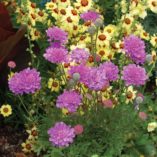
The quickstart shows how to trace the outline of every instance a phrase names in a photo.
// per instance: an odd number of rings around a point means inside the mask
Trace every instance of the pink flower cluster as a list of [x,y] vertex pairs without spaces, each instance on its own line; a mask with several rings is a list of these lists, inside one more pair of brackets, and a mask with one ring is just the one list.
[[8,84],[9,82],[9,89],[15,94],[22,94],[26,93],[26,94],[30,93],[34,93],[35,91],[40,89],[41,87],[41,79],[40,74],[36,69],[32,69],[29,68],[25,69],[19,72],[20,73],[15,73],[9,81]]
[[81,104],[82,97],[75,91],[64,91],[64,93],[59,96],[57,100],[56,105],[58,108],[65,108],[70,112],[76,112],[76,111]]
[[53,145],[59,147],[68,147],[73,141],[76,135],[78,135],[82,134],[84,130],[82,125],[79,124],[73,127],[75,128],[73,128],[69,125],[67,125],[63,122],[57,122],[53,127],[48,130],[49,140],[52,144]]

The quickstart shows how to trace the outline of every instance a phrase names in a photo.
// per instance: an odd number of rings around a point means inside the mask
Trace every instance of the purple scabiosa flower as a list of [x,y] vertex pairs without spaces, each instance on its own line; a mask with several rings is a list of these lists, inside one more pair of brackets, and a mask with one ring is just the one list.
[[83,63],[87,61],[90,55],[88,51],[82,48],[78,48],[74,49],[71,53],[71,61],[75,61],[77,63]]
[[55,64],[59,63],[62,63],[67,61],[68,57],[68,51],[64,48],[59,47],[61,48],[54,48],[50,47],[46,49],[46,53],[44,55],[45,59],[52,63],[57,63]]
[[129,36],[124,39],[124,49],[126,53],[136,64],[143,63],[145,62],[146,58],[145,45],[144,41],[139,38],[139,37],[132,35]]
[[18,73],[15,73],[9,81],[8,84],[9,84],[9,88],[14,94],[35,93],[35,91],[40,89],[41,87],[41,79],[40,74],[36,69],[32,69],[28,68],[26,69],[25,69]]
[[68,33],[61,29],[55,26],[54,27],[48,28],[46,31],[47,37],[49,38],[48,41],[53,42],[51,41],[56,41],[62,43],[60,44],[65,44],[67,42],[68,38]]
[[90,21],[95,22],[100,16],[100,14],[94,11],[89,11],[85,12],[80,15],[81,19],[83,19],[86,23],[86,21]]
[[117,66],[111,62],[109,61],[107,62],[106,62],[100,65],[100,67],[102,70],[102,72],[103,70],[105,74],[106,72],[106,76],[109,81],[116,81],[118,79],[118,75],[119,71]]
[[91,88],[90,89],[98,91],[103,89],[104,88],[109,86],[109,82],[107,78],[105,73],[98,67],[99,68],[91,68],[90,70],[90,74],[88,75],[88,79],[85,84],[89,87],[87,88]]
[[134,64],[130,64],[128,65],[123,67],[122,76],[123,74],[122,79],[126,82],[124,83],[128,86],[129,85],[136,85],[134,86],[144,85],[146,81],[148,78],[148,77],[144,68],[141,67]]
[[82,98],[81,95],[79,95],[76,91],[72,91],[73,90],[69,91],[64,91],[64,93],[59,96],[58,97],[56,104],[57,107],[60,108],[66,108],[70,113],[75,112],[76,112],[81,103]]
[[48,131],[48,133],[50,137],[49,136],[49,140],[54,146],[61,147],[68,147],[70,143],[71,144],[73,141],[75,136],[75,132],[73,128],[70,127],[72,126],[67,125],[63,122],[58,122],[53,126],[55,127],[50,128]]
[[69,71],[70,76],[72,77],[74,73],[76,73],[80,74],[80,80],[79,78],[80,82],[85,83],[88,81],[88,77],[90,76],[88,76],[90,72],[90,68],[84,65],[85,64],[79,64],[81,65],[73,66],[71,67]]

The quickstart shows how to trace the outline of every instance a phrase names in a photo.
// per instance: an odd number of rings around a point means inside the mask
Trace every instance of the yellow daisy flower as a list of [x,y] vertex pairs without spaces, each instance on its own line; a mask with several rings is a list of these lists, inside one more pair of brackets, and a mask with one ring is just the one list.
[[151,36],[150,43],[153,45],[151,46],[157,47],[157,36],[156,35],[152,35],[154,36]]
[[148,6],[152,12],[157,13],[157,0],[149,0],[147,1],[148,5]]
[[125,91],[126,92],[122,94],[126,97],[126,101],[127,105],[129,102],[133,102],[134,98],[135,99],[137,91],[136,92],[133,88],[133,86],[129,86]]
[[150,122],[152,123],[148,123],[147,130],[149,132],[150,132],[154,131],[157,127],[157,122]]
[[22,148],[22,150],[24,153],[28,153],[32,152],[32,141],[28,140],[25,141],[25,142],[21,144]]
[[53,91],[58,92],[60,88],[60,86],[59,81],[54,79],[50,78],[48,82],[48,88],[52,90],[50,91]]
[[141,30],[140,32],[140,36],[142,39],[149,40],[150,38],[149,33],[145,32],[147,31]]
[[154,49],[151,54],[152,58],[152,61],[148,64],[154,64],[155,63],[157,59],[157,55]]
[[93,5],[93,1],[91,0],[77,0],[75,4],[74,3],[75,7],[80,11],[78,12],[82,12],[81,13],[89,10]]
[[0,109],[0,113],[5,117],[7,117],[11,115],[12,113],[12,109],[10,105],[9,104],[5,104],[3,105],[2,105]]
[[135,4],[137,3],[131,3],[130,8],[130,13],[132,16],[136,16],[141,18],[144,19],[147,15],[146,8],[147,10],[146,4],[144,5],[141,3]]
[[28,139],[29,140],[33,140],[38,138],[38,134],[37,127],[35,126],[29,130],[27,130],[25,131],[29,134]]
[[123,15],[121,21],[122,19],[122,28],[126,29],[124,30],[126,31],[130,31],[131,26],[132,27],[134,20],[133,16],[129,15],[131,14],[125,14],[127,15]]

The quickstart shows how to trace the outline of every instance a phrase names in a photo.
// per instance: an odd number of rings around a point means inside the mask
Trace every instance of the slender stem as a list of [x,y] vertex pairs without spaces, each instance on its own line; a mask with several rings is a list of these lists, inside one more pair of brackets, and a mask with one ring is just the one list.
[[63,80],[66,85],[67,79],[66,78],[66,74],[64,70],[64,68],[62,64],[60,64],[58,68],[60,72],[62,77],[61,77]]
[[31,115],[23,102],[22,98],[20,98],[22,97],[18,95],[18,97],[23,107],[29,116],[30,118],[31,116]]
[[[150,69],[148,73],[148,78],[152,72],[153,68],[154,70],[155,64],[155,62]],[[146,83],[143,87],[142,92],[143,94],[144,92],[146,87]]]

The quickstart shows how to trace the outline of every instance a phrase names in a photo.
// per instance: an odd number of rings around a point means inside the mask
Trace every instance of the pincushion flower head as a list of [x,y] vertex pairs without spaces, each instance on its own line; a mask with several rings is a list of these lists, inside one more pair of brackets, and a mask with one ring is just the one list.
[[88,11],[86,12],[85,12],[80,15],[81,19],[83,19],[85,22],[90,21],[95,22],[100,16],[100,14],[94,11]]
[[88,76],[88,78],[85,84],[89,88],[92,90],[96,90],[97,91],[102,90],[102,89],[107,87],[109,86],[109,82],[106,76],[106,73],[99,67],[97,68],[90,68],[90,72]]
[[146,58],[145,45],[144,41],[139,38],[139,37],[132,35],[129,36],[124,39],[124,49],[126,53],[136,64],[143,63],[145,62]]
[[72,91],[64,91],[64,93],[59,96],[57,100],[56,105],[58,108],[64,108],[68,110],[68,112],[76,112],[78,108],[81,104],[81,102],[82,98],[80,94],[75,91],[71,90]]
[[48,131],[49,137],[50,135],[49,141],[52,142],[53,145],[59,147],[68,147],[70,143],[71,144],[73,142],[75,135],[74,129],[72,128],[70,127],[72,126],[67,125],[63,122],[58,122],[53,126],[55,127],[50,128]]
[[73,66],[71,67],[69,71],[70,76],[72,77],[74,73],[78,73],[80,76],[80,80],[79,78],[80,82],[85,83],[88,81],[89,74],[90,72],[90,68],[83,64],[79,64],[81,65]]
[[66,33],[64,30],[63,30],[55,26],[54,27],[48,28],[46,31],[47,37],[50,39],[48,39],[50,42],[55,41],[59,42],[59,43],[63,44],[67,43],[68,37],[67,31]]
[[15,94],[22,94],[27,93],[25,94],[34,93],[41,88],[41,80],[40,73],[35,69],[34,69],[27,68],[23,70],[18,73],[15,73],[12,77],[11,79],[10,77],[8,84],[9,82],[9,89]]
[[72,49],[71,56],[71,60],[77,63],[82,63],[87,61],[89,57],[89,55],[90,55],[88,51],[82,48],[77,48],[73,50]]
[[116,81],[118,78],[118,74],[119,72],[118,67],[111,62],[109,61],[110,62],[106,62],[100,65],[100,67],[102,70],[102,72],[103,70],[105,74],[106,72],[106,76],[109,81]]
[[126,82],[124,83],[128,86],[131,85],[140,86],[138,85],[143,85],[145,84],[147,79],[148,79],[148,77],[144,68],[136,65],[134,64],[130,64],[126,66],[124,66],[122,73],[123,77],[122,75],[122,79]]
[[59,47],[61,48],[56,48],[50,47],[46,49],[46,53],[44,55],[45,59],[52,63],[57,63],[55,64],[60,63],[67,62],[68,56],[68,51],[64,48]]

